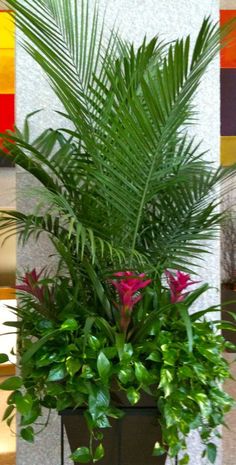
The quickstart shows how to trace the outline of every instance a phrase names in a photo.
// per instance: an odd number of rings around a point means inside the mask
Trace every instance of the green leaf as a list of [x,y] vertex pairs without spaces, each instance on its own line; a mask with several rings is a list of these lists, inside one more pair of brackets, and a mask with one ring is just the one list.
[[15,416],[13,414],[13,416],[8,418],[6,421],[8,427],[10,427],[13,420]]
[[78,328],[78,324],[76,320],[72,318],[65,320],[61,326],[61,330],[66,331],[76,331]]
[[150,360],[156,362],[160,362],[161,360],[161,356],[159,352],[152,352],[147,358],[147,360]]
[[159,442],[156,442],[154,446],[153,452],[152,455],[155,456],[160,456],[166,453],[166,450],[161,446]]
[[131,405],[135,405],[139,400],[140,398],[140,394],[134,387],[130,387],[127,391],[126,394],[129,401]]
[[66,370],[64,364],[60,364],[54,368],[51,369],[48,376],[47,381],[59,381],[65,378],[66,374]]
[[178,309],[186,328],[188,339],[189,351],[192,352],[193,343],[192,324],[191,319],[188,312],[188,308],[183,304],[178,304]]
[[7,354],[1,353],[0,356],[0,364],[4,363],[10,360],[9,359],[9,358]]
[[17,410],[21,415],[26,416],[30,415],[32,409],[33,401],[33,400],[30,394],[27,393],[23,396],[19,391],[15,397],[15,402]]
[[21,429],[20,434],[22,438],[28,442],[33,443],[34,441],[34,431],[32,427],[30,426],[29,426],[26,428]]
[[88,343],[92,350],[97,351],[99,350],[101,344],[100,343],[99,339],[96,337],[92,335],[91,334],[88,338]]
[[190,458],[188,454],[185,454],[179,461],[179,465],[187,465],[189,462]]
[[22,415],[21,418],[20,425],[22,426],[26,426],[31,424],[35,422],[37,418],[41,415],[41,413],[40,409],[38,405],[34,405],[30,411],[25,415]]
[[151,379],[150,375],[148,371],[145,367],[141,362],[135,362],[135,375],[137,379],[140,384],[149,384]]
[[89,449],[86,447],[78,447],[70,456],[70,457],[74,462],[83,463],[89,463],[92,459]]
[[173,382],[172,384],[173,376],[173,371],[169,369],[163,368],[161,369],[160,378],[160,382],[158,387],[160,388],[162,387],[164,391],[165,395],[165,397],[168,397],[172,391],[173,387]]
[[105,454],[104,452],[104,448],[102,444],[100,444],[96,449],[94,454],[93,461],[94,462],[96,462],[103,458]]
[[9,405],[6,409],[2,418],[2,421],[4,421],[10,416],[13,411],[14,411],[15,407],[14,405]]
[[129,367],[125,369],[121,369],[118,374],[118,377],[122,384],[126,384],[133,381],[134,377],[134,373],[132,368],[130,367]]
[[217,453],[217,448],[215,444],[213,443],[208,443],[207,446],[207,457],[209,461],[213,464],[214,464],[216,459]]
[[109,301],[106,295],[104,288],[97,275],[93,267],[86,261],[85,262],[85,267],[93,285],[94,293],[95,291],[105,311],[110,318],[112,317],[111,312],[111,306]]
[[66,359],[66,369],[70,376],[73,377],[75,373],[77,373],[80,369],[82,365],[79,359],[75,358],[75,356],[71,356]]
[[96,424],[97,428],[107,428],[111,427],[111,426],[108,419],[106,415],[105,414],[100,416],[96,419]]
[[102,380],[106,380],[108,377],[110,373],[111,368],[111,364],[108,359],[103,352],[100,352],[100,353],[97,360],[97,367],[99,375],[100,376]]
[[15,390],[21,388],[23,384],[22,378],[15,376],[12,377],[7,379],[3,381],[0,385],[0,389],[5,390]]

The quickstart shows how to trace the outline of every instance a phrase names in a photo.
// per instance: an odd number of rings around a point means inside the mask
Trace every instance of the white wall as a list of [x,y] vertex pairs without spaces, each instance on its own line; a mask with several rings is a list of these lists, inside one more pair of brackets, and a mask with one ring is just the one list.
[[[204,16],[211,15],[214,20],[218,20],[219,7],[218,0],[108,0],[100,0],[101,8],[107,7],[107,18],[108,26],[112,26],[116,17],[123,35],[138,44],[141,38],[146,34],[150,38],[158,33],[169,40],[190,33],[195,37]],[[58,116],[52,113],[52,109],[60,107],[43,77],[39,68],[25,53],[18,44],[17,53],[17,124],[21,125],[26,114],[36,109],[44,107],[50,109],[46,112],[41,114],[36,118],[33,126],[35,132],[49,126],[58,125]],[[210,149],[209,158],[217,163],[219,159],[219,62],[215,60],[204,79],[198,94],[197,103],[200,113],[200,122],[194,131],[198,133],[199,138],[204,140],[204,146]],[[53,417],[51,425],[43,435],[38,437],[35,445],[31,446],[22,442],[18,443],[18,465],[32,465],[32,456],[34,465],[59,465],[59,425],[57,417]],[[202,270],[202,279],[209,282],[215,287],[219,287],[219,244],[216,240],[212,246],[213,254],[207,257],[207,261]],[[43,264],[42,251],[28,248],[18,256],[18,266],[27,265]],[[195,434],[191,436],[190,447],[192,454],[191,465],[201,465],[201,456],[201,448]],[[18,189],[31,183],[31,179],[22,172],[18,172],[17,177]],[[212,291],[203,304],[217,302],[219,297],[216,291]]]
[[[8,306],[15,307],[16,305],[16,300],[0,300],[0,353],[6,353],[9,357],[9,358],[12,363],[16,363],[15,357],[11,353],[13,348],[15,352],[16,338],[15,333],[16,329],[14,327],[6,326],[3,323],[7,321],[12,322],[17,318],[8,308]],[[5,334],[10,333],[12,334]]]

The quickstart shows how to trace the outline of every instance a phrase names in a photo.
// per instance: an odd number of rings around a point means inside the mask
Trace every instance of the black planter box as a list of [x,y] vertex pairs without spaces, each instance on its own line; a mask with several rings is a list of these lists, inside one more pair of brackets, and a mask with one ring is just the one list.
[[[101,465],[164,465],[166,460],[166,456],[157,457],[153,457],[152,454],[154,443],[161,440],[161,431],[157,419],[157,408],[153,404],[153,400],[145,405],[141,404],[134,407],[128,406],[119,406],[125,412],[125,416],[119,420],[109,420],[111,424],[111,428],[102,429],[104,436],[103,443],[105,450],[105,457],[97,463]],[[81,446],[88,446],[89,442],[89,435],[84,417],[83,416],[84,408],[75,409],[68,409],[60,413],[62,424],[62,433],[65,429],[67,435],[70,447],[72,451]],[[65,463],[62,458],[62,465]],[[64,449],[61,454],[64,455]]]

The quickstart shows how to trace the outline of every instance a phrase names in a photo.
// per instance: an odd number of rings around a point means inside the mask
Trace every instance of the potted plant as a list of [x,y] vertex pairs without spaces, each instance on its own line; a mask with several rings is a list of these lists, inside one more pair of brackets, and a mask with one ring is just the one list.
[[[29,269],[16,287],[21,297],[17,309],[18,356],[19,374],[1,384],[0,388],[14,391],[9,397],[5,418],[10,425],[15,410],[21,414],[20,435],[31,443],[37,430],[34,426],[44,407],[62,412],[82,409],[90,439],[83,445],[78,432],[78,446],[71,457],[75,463],[110,462],[104,455],[103,438],[113,419],[118,419],[113,428],[121,424],[122,411],[141,402],[155,407],[157,423],[161,429],[161,438],[153,440],[153,463],[164,463],[166,453],[175,458],[181,452],[180,464],[187,464],[186,438],[192,429],[199,429],[205,448],[203,453],[213,463],[217,454],[213,437],[233,402],[220,386],[230,375],[229,367],[222,354],[228,344],[218,332],[221,322],[207,320],[205,316],[219,307],[204,308],[198,300],[210,288],[189,275],[190,270],[196,273],[195,263],[206,249],[204,241],[213,237],[222,216],[215,208],[218,203],[215,187],[231,173],[232,169],[215,168],[206,161],[199,145],[188,133],[188,127],[197,114],[192,102],[205,70],[219,50],[220,31],[209,19],[204,19],[195,44],[190,44],[190,36],[171,43],[163,43],[156,37],[149,41],[145,38],[138,48],[119,37],[115,30],[106,36],[96,6],[92,14],[89,2],[54,0],[9,0],[8,4],[16,11],[16,22],[25,35],[24,47],[44,70],[53,89],[65,108],[63,116],[71,122],[72,129],[45,130],[35,141],[30,136],[29,117],[24,128],[4,136],[5,146],[15,163],[33,175],[41,185],[30,191],[37,196],[36,206],[28,214],[20,211],[2,212],[1,229],[9,228],[17,233],[22,243],[46,233],[57,253],[58,265],[56,271]],[[195,303],[198,311],[191,315],[191,307]],[[137,459],[130,458],[127,463],[137,465]]]

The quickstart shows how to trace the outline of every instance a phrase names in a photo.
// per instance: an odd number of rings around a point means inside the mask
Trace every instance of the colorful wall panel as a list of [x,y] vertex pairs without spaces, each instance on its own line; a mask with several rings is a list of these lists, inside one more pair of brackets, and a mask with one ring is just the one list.
[[[15,104],[15,37],[14,24],[10,11],[0,10],[0,133],[8,130],[12,130],[14,126]],[[5,157],[1,156],[0,159],[0,167],[11,166],[11,162],[7,153]],[[2,145],[0,138],[0,146]]]
[[[230,34],[229,39],[229,44],[221,52],[221,161],[223,165],[229,165],[236,162],[236,26],[235,31]],[[221,9],[221,25],[236,17],[236,9]]]

